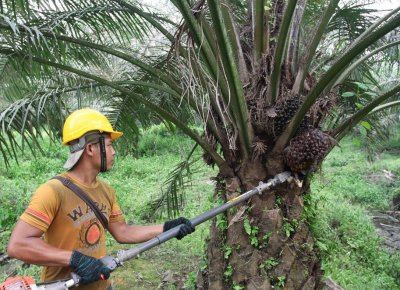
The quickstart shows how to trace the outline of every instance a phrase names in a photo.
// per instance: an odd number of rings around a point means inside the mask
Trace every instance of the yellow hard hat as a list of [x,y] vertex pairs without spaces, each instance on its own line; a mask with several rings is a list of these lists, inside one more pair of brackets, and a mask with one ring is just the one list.
[[70,114],[67,118],[64,124],[63,131],[63,144],[66,145],[70,142],[74,140],[78,139],[85,134],[91,131],[97,131],[109,133],[112,139],[116,139],[122,136],[124,134],[121,132],[114,131],[108,119],[104,115],[97,111],[89,108],[85,108],[74,111],[71,115]]

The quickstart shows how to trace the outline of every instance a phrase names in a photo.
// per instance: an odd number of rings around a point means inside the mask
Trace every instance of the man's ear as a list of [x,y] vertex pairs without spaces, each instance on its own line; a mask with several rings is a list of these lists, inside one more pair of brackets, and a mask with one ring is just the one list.
[[93,144],[87,144],[85,149],[86,153],[90,156],[93,156],[95,148],[93,148],[97,145]]

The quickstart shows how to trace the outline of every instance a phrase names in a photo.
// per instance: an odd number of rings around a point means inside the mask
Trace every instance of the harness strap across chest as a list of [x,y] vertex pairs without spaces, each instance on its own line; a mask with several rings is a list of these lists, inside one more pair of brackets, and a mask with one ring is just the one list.
[[103,225],[104,229],[108,229],[108,221],[104,214],[103,214],[95,204],[93,200],[79,187],[69,179],[61,176],[55,176],[51,179],[56,179],[60,181],[65,186],[75,193],[78,197],[82,199],[92,210],[97,218],[101,223]]

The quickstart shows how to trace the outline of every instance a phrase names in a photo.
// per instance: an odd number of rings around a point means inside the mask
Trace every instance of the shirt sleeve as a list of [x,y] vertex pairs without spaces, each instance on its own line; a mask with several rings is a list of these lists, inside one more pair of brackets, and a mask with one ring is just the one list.
[[20,219],[29,224],[45,232],[46,232],[48,228],[53,220],[58,210],[60,204],[60,200],[58,196],[52,187],[47,184],[43,184],[45,185],[40,186],[33,195],[29,204],[25,212],[21,215]]
[[123,214],[119,206],[116,197],[114,189],[112,192],[112,202],[110,215],[109,219],[109,223],[113,223],[121,221],[125,219]]

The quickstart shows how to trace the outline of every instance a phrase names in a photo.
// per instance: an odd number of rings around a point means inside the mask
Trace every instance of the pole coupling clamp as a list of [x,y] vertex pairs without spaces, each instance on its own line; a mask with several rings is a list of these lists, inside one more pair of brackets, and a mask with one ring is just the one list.
[[261,180],[259,183],[259,186],[256,187],[256,191],[257,190],[259,195],[261,195],[263,191],[263,184],[264,184]]

